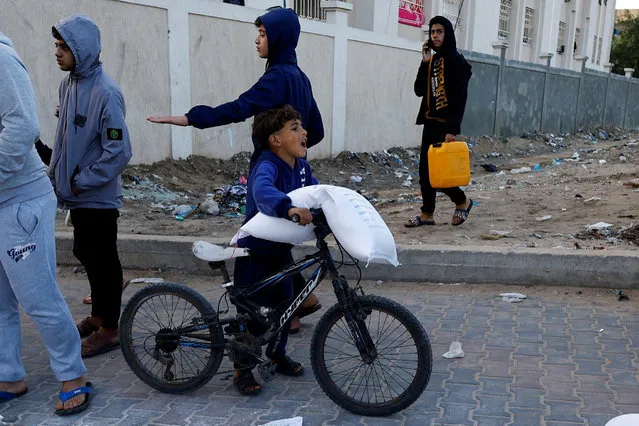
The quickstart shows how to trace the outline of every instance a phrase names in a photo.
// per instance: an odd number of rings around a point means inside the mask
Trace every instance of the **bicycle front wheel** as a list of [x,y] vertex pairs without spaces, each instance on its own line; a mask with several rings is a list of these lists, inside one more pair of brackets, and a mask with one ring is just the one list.
[[429,339],[421,324],[411,312],[394,301],[376,296],[361,296],[358,300],[367,316],[365,320],[359,321],[360,325],[366,327],[378,353],[374,359],[366,361],[362,359],[340,306],[336,305],[327,311],[317,324],[311,343],[311,363],[316,379],[326,394],[336,403],[347,410],[356,414],[371,416],[383,416],[392,414],[409,406],[421,395],[428,383],[432,367],[432,355]]
[[222,348],[210,346],[224,342],[223,332],[216,319],[217,314],[208,301],[194,290],[183,285],[171,283],[161,283],[146,287],[136,293],[126,305],[120,320],[120,333],[121,347],[124,357],[132,371],[146,384],[162,392],[180,394],[195,390],[206,384],[217,371],[221,363],[224,352]]

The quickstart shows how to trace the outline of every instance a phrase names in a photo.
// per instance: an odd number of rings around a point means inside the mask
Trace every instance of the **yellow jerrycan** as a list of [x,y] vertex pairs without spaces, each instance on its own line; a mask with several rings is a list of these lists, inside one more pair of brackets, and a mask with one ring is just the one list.
[[448,188],[468,185],[470,182],[470,162],[468,146],[465,142],[457,141],[434,144],[429,147],[428,154],[429,177],[432,188]]

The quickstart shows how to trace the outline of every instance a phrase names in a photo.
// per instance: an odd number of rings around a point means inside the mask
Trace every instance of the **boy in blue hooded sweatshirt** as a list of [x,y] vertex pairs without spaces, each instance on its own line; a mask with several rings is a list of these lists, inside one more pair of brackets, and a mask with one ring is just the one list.
[[132,155],[128,129],[125,120],[125,105],[123,95],[117,83],[104,72],[100,59],[101,45],[99,28],[91,19],[82,15],[73,15],[58,22],[52,29],[56,49],[55,56],[60,70],[70,72],[59,85],[59,119],[49,172],[60,207],[69,209],[74,229],[73,253],[85,267],[91,290],[93,302],[91,315],[76,325],[82,341],[82,357],[91,357],[119,347],[118,326],[121,302],[123,274],[117,250],[117,221],[122,203],[122,186],[120,174],[125,168]]
[[[317,144],[324,138],[324,129],[322,119],[313,95],[310,81],[297,64],[296,50],[300,34],[300,25],[298,17],[294,10],[279,8],[258,17],[254,23],[259,32],[255,42],[259,57],[267,59],[266,71],[254,85],[235,100],[215,107],[201,105],[193,107],[188,113],[182,116],[153,116],[146,119],[152,122],[185,126],[189,125],[202,129],[241,122],[264,111],[287,103],[300,113],[302,126],[307,130],[307,149]],[[299,317],[311,314],[321,308],[318,297],[313,294],[297,311],[297,316],[293,318],[294,327],[292,333],[299,330]],[[252,171],[262,151],[260,144],[253,135],[254,152],[251,157],[248,173]],[[295,288],[305,285],[302,276],[295,276]]]
[[[310,224],[312,218],[310,209],[293,207],[291,200],[286,194],[291,191],[301,187],[317,184],[317,180],[312,176],[310,165],[304,160],[307,149],[307,133],[301,123],[301,115],[290,106],[286,105],[257,114],[253,126],[253,137],[260,145],[261,153],[248,179],[248,186],[245,224],[259,212],[271,216],[283,218],[292,218],[295,214],[300,217],[300,225]],[[293,245],[264,240],[250,236],[238,240],[238,246],[250,248],[250,256],[236,259],[234,274],[234,284],[238,287],[250,287],[268,276],[278,272],[293,261],[291,250]],[[267,346],[266,355],[275,363],[277,372],[290,376],[300,376],[303,372],[302,365],[290,359],[286,354],[286,347],[290,325],[290,320]],[[254,301],[264,306],[275,306],[293,298],[293,278],[283,279],[278,285],[269,287],[259,292]],[[261,389],[249,369],[241,369],[237,363],[234,383],[240,393],[248,395],[258,393]],[[259,323],[249,323],[251,333],[258,335],[264,332]]]

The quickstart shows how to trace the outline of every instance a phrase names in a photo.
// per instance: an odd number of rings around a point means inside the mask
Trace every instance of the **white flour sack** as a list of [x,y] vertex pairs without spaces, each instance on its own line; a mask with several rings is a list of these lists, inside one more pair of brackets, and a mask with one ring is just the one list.
[[[398,265],[395,243],[391,232],[375,208],[361,195],[351,189],[328,185],[316,185],[297,189],[288,194],[295,207],[322,208],[328,223],[335,237],[352,256],[367,263],[389,263],[394,266]],[[285,219],[271,217],[258,213],[254,218],[242,226],[231,242],[232,245],[239,239],[249,235],[264,239],[295,244],[315,240],[313,225],[302,226]]]

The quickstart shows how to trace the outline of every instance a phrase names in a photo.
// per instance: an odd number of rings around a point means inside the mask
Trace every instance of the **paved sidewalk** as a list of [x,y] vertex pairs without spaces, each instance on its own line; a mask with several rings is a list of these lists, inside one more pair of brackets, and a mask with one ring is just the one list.
[[[565,426],[582,424],[600,426],[617,414],[639,412],[639,295],[629,291],[630,302],[617,302],[614,293],[607,290],[489,285],[431,285],[415,283],[368,282],[363,286],[367,292],[387,297],[402,303],[418,316],[431,338],[434,358],[433,374],[426,391],[414,405],[402,412],[387,418],[365,418],[351,414],[335,405],[320,389],[313,377],[308,354],[313,323],[324,313],[324,309],[305,320],[301,333],[290,338],[290,355],[304,363],[307,370],[301,378],[277,378],[257,397],[242,397],[234,390],[227,376],[215,376],[206,386],[191,394],[179,396],[158,393],[140,382],[129,369],[119,351],[87,360],[89,378],[96,386],[96,395],[90,409],[74,418],[59,418],[52,414],[58,386],[48,367],[48,358],[31,320],[23,321],[23,355],[27,370],[30,392],[22,398],[0,405],[0,413],[5,423],[25,425],[39,424],[124,425],[260,425],[273,420],[302,416],[305,426],[312,425],[532,425]],[[88,288],[84,277],[63,267],[60,277],[60,285],[75,317],[82,318],[90,309],[80,303]],[[201,277],[165,276],[166,280],[184,281],[203,294],[217,307],[218,284]],[[530,297],[521,304],[510,304],[494,296],[506,290],[527,293]],[[448,360],[441,356],[456,338],[463,342],[464,359]],[[335,301],[326,281],[319,292],[326,309]],[[132,284],[125,292],[126,300],[139,288]],[[150,274],[126,271],[126,278]],[[225,360],[221,368],[227,370],[230,364]]]

